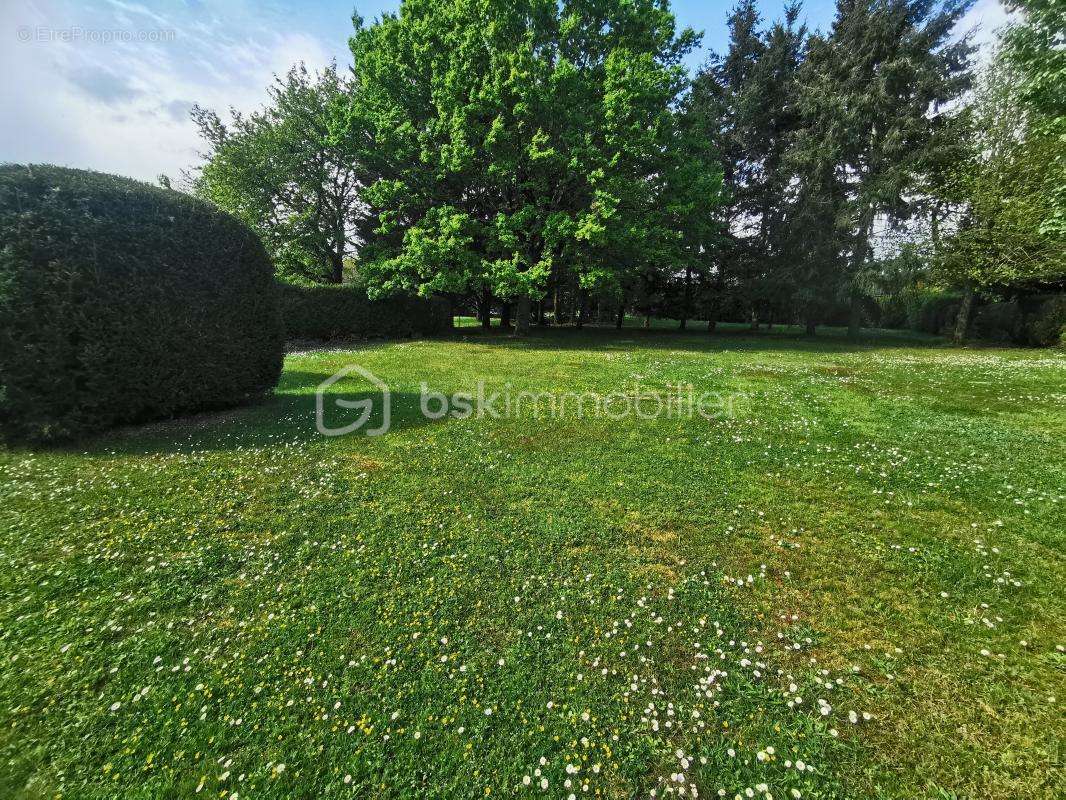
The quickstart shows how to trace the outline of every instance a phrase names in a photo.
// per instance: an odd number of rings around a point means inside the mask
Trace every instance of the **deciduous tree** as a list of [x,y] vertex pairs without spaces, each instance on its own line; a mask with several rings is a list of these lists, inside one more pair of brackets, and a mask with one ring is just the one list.
[[216,112],[194,106],[193,117],[209,147],[207,161],[193,180],[194,192],[240,218],[258,232],[273,257],[280,276],[286,279],[341,283],[345,258],[353,253],[359,241],[359,227],[365,218],[365,207],[361,200],[362,165],[358,156],[360,131],[353,127],[346,110],[352,86],[333,65],[312,76],[301,63],[277,81],[270,91],[270,103],[262,110],[247,116],[234,112],[229,123],[224,123]]
[[954,233],[946,238],[939,250],[938,266],[941,278],[963,290],[963,303],[955,324],[954,338],[957,343],[965,338],[975,291],[998,287],[1022,288],[1066,280],[1066,232],[1050,222],[1057,212],[1056,193],[1062,187],[1061,142],[1045,127],[1034,123],[1017,88],[1023,81],[1013,60],[999,55],[985,71],[975,96],[968,157],[958,162],[944,189],[958,210]]
[[543,297],[549,280],[572,274],[583,292],[621,292],[629,274],[646,268],[681,232],[664,227],[669,220],[661,205],[677,124],[672,104],[685,83],[680,59],[697,41],[691,30],[678,33],[666,4],[652,0],[448,0],[405,0],[398,12],[369,27],[358,26],[351,43],[358,86],[350,113],[371,131],[373,153],[366,157],[376,176],[365,194],[378,225],[362,259],[373,291],[411,290],[423,293],[485,291],[516,304],[516,334],[529,326],[530,301]]

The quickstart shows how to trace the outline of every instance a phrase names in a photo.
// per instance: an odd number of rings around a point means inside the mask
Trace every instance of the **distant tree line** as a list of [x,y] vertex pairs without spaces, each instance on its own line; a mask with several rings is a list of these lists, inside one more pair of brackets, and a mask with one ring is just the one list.
[[209,149],[193,188],[259,231],[285,281],[312,283],[362,282],[373,297],[402,292],[444,296],[488,323],[494,313],[521,333],[534,323],[621,323],[626,314],[690,321],[744,320],[750,323],[846,324],[850,330],[899,317],[894,309],[918,294],[947,290],[957,292],[956,335],[964,336],[974,298],[1063,288],[1065,241],[1063,5],[1055,0],[1016,0],[1021,20],[1006,32],[988,67],[975,74],[973,45],[958,24],[972,0],[840,0],[829,31],[809,32],[798,3],[786,4],[779,20],[764,24],[753,0],[741,0],[728,16],[729,46],[689,77],[681,61],[699,44],[696,32],[678,29],[667,0],[404,0],[399,11],[368,25],[355,16],[351,68],[310,74],[301,65],[276,82],[265,110],[227,120],[199,107],[193,113]]

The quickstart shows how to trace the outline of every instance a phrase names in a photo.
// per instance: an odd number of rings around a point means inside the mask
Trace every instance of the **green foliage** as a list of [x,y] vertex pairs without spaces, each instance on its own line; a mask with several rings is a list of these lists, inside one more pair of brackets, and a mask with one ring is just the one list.
[[1066,29],[1066,6],[1059,0],[1007,0],[1008,7],[1021,13],[1020,21],[1008,29],[1005,36],[1006,56],[1021,73],[1022,80],[1018,88],[1020,96],[1038,117],[1038,124],[1046,126],[1062,134],[1066,134],[1066,50],[1063,46],[1063,36]]
[[908,304],[908,327],[919,332],[939,335],[948,333],[956,318],[962,300],[958,294],[930,288],[916,293]]
[[855,307],[861,292],[859,282],[873,252],[872,238],[877,218],[898,223],[911,215],[910,197],[923,182],[923,174],[955,148],[961,116],[952,104],[970,86],[968,39],[953,40],[953,28],[970,3],[944,2],[913,3],[906,0],[841,0],[830,32],[813,37],[800,76],[800,126],[791,156],[797,176],[798,213],[793,216],[794,243],[802,258],[811,262],[804,270],[803,290],[828,282]]
[[1066,4],[1059,0],[1008,0],[1007,6],[1022,13],[1020,22],[1008,28],[1004,37],[1005,57],[1014,65],[1019,77],[1019,95],[1031,115],[1034,130],[1057,145],[1049,153],[1048,167],[1058,177],[1050,192],[1051,214],[1040,224],[1043,232],[1066,238],[1066,42]]
[[956,231],[944,241],[939,254],[939,272],[946,281],[978,287],[1005,286],[1022,288],[1066,279],[1066,230],[1054,224],[1057,205],[1056,196],[1066,181],[1061,154],[1062,144],[1055,137],[1034,126],[1019,101],[1017,86],[1021,78],[1011,63],[1000,56],[995,58],[984,74],[973,105],[973,117],[967,157],[957,162],[946,183],[945,195],[956,204]]
[[912,242],[904,242],[892,256],[875,261],[867,271],[860,276],[861,284],[867,295],[877,303],[879,326],[886,328],[914,328],[916,321],[915,311],[925,292],[931,267],[928,254],[925,249]]
[[369,132],[365,159],[374,177],[364,195],[378,224],[362,255],[372,295],[399,290],[461,294],[486,291],[505,299],[523,301],[543,297],[549,284],[575,283],[581,292],[621,295],[648,269],[671,270],[702,235],[701,226],[718,202],[719,170],[715,161],[691,156],[674,104],[685,84],[680,59],[696,42],[692,31],[678,32],[665,4],[648,0],[605,0],[592,9],[585,1],[405,0],[398,13],[368,27],[359,26],[351,42],[357,86],[351,109],[352,125]]
[[243,220],[260,235],[277,266],[278,276],[285,280],[341,283],[344,258],[354,252],[365,213],[359,197],[361,165],[357,155],[358,130],[351,128],[346,112],[350,85],[334,65],[311,77],[301,63],[270,89],[270,105],[247,117],[235,112],[228,126],[213,112],[196,106],[192,115],[210,148],[206,163],[193,183],[197,194]]
[[1023,315],[1018,302],[1015,300],[1007,302],[994,302],[983,306],[974,314],[969,333],[978,339],[989,342],[1004,344],[1017,343],[1024,338],[1024,328]]
[[971,333],[977,338],[988,341],[1026,346],[1047,347],[1059,345],[1063,340],[1063,335],[1066,330],[1066,295],[1037,296],[1024,299],[991,303],[982,307],[974,316]]
[[1066,295],[1057,295],[1043,300],[1029,316],[1026,322],[1027,343],[1034,346],[1046,347],[1066,344]]
[[255,235],[237,220],[190,196],[109,175],[54,166],[0,166],[0,427],[7,438],[42,440],[68,438],[118,424],[241,403],[273,389],[281,367],[282,339],[277,296],[269,258]]
[[331,68],[316,77],[297,67],[274,87],[268,109],[227,123],[199,108],[194,115],[212,149],[196,189],[259,230],[288,283],[340,282],[357,246],[360,278],[373,298],[399,293],[449,296],[459,307],[500,308],[522,328],[529,323],[531,299],[578,325],[591,308],[625,308],[675,318],[733,316],[749,319],[834,322],[846,306],[853,330],[864,317],[900,324],[918,300],[903,295],[916,287],[878,283],[887,236],[928,226],[908,243],[936,251],[937,281],[963,289],[965,318],[975,289],[1055,283],[1062,275],[1066,158],[1063,146],[1061,4],[1047,0],[1016,0],[1023,18],[1005,34],[1004,59],[1014,71],[991,106],[986,86],[969,105],[972,45],[954,32],[973,0],[840,0],[831,29],[808,36],[799,3],[786,3],[780,20],[764,26],[755,0],[741,0],[729,15],[730,46],[688,81],[680,62],[699,39],[691,30],[678,31],[668,3],[657,0],[408,0],[368,26],[356,15],[350,78]]
[[788,188],[795,173],[786,156],[799,122],[797,102],[798,78],[807,40],[806,27],[798,23],[800,7],[794,3],[786,5],[783,19],[762,31],[755,0],[742,0],[728,17],[730,40],[726,55],[710,59],[694,79],[691,103],[702,115],[717,121],[729,199],[725,220],[732,239],[719,255],[726,273],[719,281],[731,286],[732,301],[745,307],[747,312],[766,315],[790,293],[795,261],[787,250]]
[[280,289],[283,320],[287,339],[367,338],[378,337],[398,338],[439,333],[451,328],[451,316],[447,302],[438,298],[426,299],[401,294],[370,301],[364,288],[345,286],[318,286],[308,287],[283,284]]

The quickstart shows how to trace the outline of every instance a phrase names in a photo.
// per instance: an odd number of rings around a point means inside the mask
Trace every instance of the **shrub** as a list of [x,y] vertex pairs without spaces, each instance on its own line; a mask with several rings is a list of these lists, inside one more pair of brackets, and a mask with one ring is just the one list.
[[384,337],[397,338],[438,333],[451,327],[451,311],[446,301],[438,299],[429,300],[407,295],[400,295],[378,300],[369,300],[364,288],[356,286],[301,286],[284,284],[281,292],[284,324],[287,337],[291,339],[326,339],[351,337],[360,338]]
[[962,301],[958,295],[931,290],[921,292],[916,292],[913,297],[908,298],[908,307],[907,314],[910,327],[914,330],[931,334],[943,334],[951,332]]
[[822,303],[822,312],[820,324],[836,327],[848,327],[851,316],[851,308],[849,302],[840,299],[835,296]]
[[974,316],[971,326],[971,334],[978,339],[1001,344],[1013,343],[1020,344],[1025,342],[1023,313],[1016,301],[990,303],[981,307]]
[[1066,295],[1035,295],[1016,300],[990,303],[979,310],[973,322],[972,333],[978,339],[995,343],[1042,347],[1054,346],[1061,343],[1066,325]]
[[276,286],[270,261],[257,237],[244,225],[210,205],[183,194],[112,175],[48,166],[0,165],[0,430],[6,439],[43,440],[66,438],[120,424],[233,405],[272,389],[280,373],[283,345]]
[[875,298],[878,306],[877,322],[879,327],[883,328],[898,329],[906,327],[907,323],[907,312],[905,298],[901,295],[888,295]]
[[1045,347],[1066,344],[1066,295],[1058,295],[1043,299],[1033,312],[1026,317],[1025,324],[1025,331],[1027,343],[1036,346]]

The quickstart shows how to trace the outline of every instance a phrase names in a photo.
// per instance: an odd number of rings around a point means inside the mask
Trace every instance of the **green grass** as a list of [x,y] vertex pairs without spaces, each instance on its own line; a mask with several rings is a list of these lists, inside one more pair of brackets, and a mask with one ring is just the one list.
[[[592,330],[540,332],[526,342],[472,330],[449,341],[403,342],[289,355],[277,396],[256,407],[122,431],[67,450],[0,452],[0,797],[569,797],[689,797],[768,797],[1062,797],[1064,590],[1066,355],[1055,351],[955,350],[915,337],[879,337],[854,345],[835,334],[807,342],[790,330],[767,335]],[[517,391],[660,390],[679,382],[737,397],[734,417],[614,420],[537,417],[425,420],[417,409],[420,382],[440,392],[471,391],[479,379]],[[352,361],[383,377],[394,391],[394,429],[384,437],[322,437],[313,428],[314,388]]]

